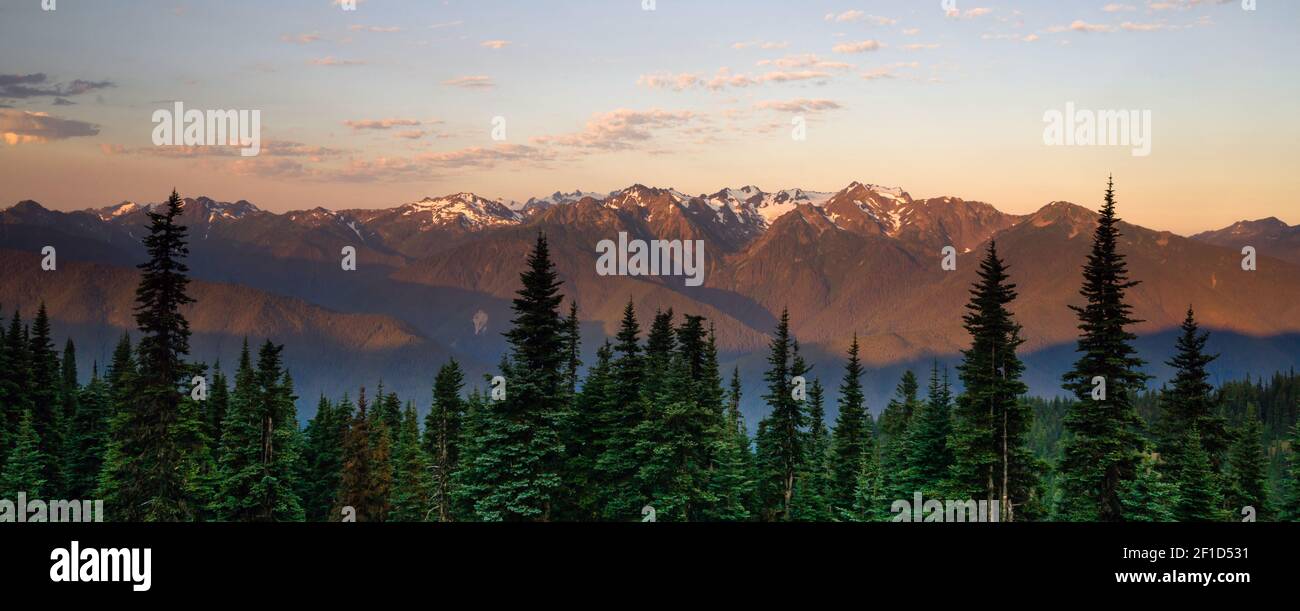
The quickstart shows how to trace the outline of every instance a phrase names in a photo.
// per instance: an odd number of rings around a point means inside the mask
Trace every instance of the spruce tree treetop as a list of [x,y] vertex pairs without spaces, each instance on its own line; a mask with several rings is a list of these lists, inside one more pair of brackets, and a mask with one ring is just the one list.
[[[1140,321],[1133,317],[1132,308],[1126,301],[1126,292],[1140,283],[1129,279],[1125,256],[1118,251],[1120,232],[1112,180],[1108,185],[1089,256],[1083,270],[1083,285],[1080,293],[1087,302],[1082,306],[1070,306],[1079,319],[1078,359],[1073,368],[1063,376],[1064,388],[1080,399],[1063,419],[1063,426],[1073,435],[1065,445],[1059,467],[1061,498],[1057,513],[1066,519],[1116,521],[1124,519],[1120,495],[1125,483],[1133,479],[1146,446],[1141,431],[1143,424],[1133,403],[1149,377],[1141,371],[1144,364],[1133,345],[1137,337],[1128,328]],[[1093,395],[1098,377],[1105,383],[1105,399],[1094,400]]]

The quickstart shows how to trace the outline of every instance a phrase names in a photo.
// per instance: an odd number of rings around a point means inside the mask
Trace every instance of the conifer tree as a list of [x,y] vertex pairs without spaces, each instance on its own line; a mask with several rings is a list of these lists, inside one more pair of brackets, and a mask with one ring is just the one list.
[[563,298],[558,291],[561,284],[551,260],[545,235],[539,234],[536,246],[530,254],[521,277],[522,286],[512,304],[514,315],[511,329],[505,333],[511,352],[502,364],[502,374],[507,384],[506,399],[495,403],[482,414],[480,446],[467,492],[475,499],[479,519],[487,521],[549,521],[562,483],[561,468],[565,449],[560,434],[569,408],[563,401],[564,374],[563,323],[557,310]]
[[594,478],[597,482],[596,503],[603,519],[614,521],[638,520],[644,500],[635,478],[640,465],[635,432],[645,419],[644,405],[641,401],[642,383],[645,372],[645,356],[639,341],[640,329],[633,302],[629,301],[625,308],[614,346],[614,358],[608,392],[600,399],[593,397],[591,401],[599,400],[597,428],[597,445],[599,452],[594,468]]
[[208,400],[205,405],[204,415],[207,437],[213,441],[213,459],[219,461],[220,457],[219,447],[225,415],[229,408],[230,399],[229,390],[229,382],[218,361],[215,366]]
[[430,463],[421,446],[418,418],[413,403],[404,410],[400,433],[397,438],[394,481],[392,491],[391,512],[388,520],[398,522],[420,522],[436,517],[430,499]]
[[50,323],[45,305],[42,301],[32,326],[28,349],[30,373],[30,385],[28,393],[35,431],[41,442],[40,447],[43,475],[48,490],[55,493],[62,492],[64,485],[61,467],[63,456],[64,405],[61,396],[63,381],[58,355],[54,348]]
[[1016,353],[1022,342],[1020,328],[1007,307],[1017,298],[1016,284],[1009,282],[1008,268],[997,253],[996,242],[991,242],[980,266],[963,321],[965,329],[971,337],[971,347],[964,351],[959,370],[964,392],[957,399],[950,443],[954,458],[949,481],[950,492],[958,498],[982,499],[1000,504],[1000,520],[1014,522],[1018,517],[1031,518],[1040,511],[1039,473],[1043,467],[1026,444],[1033,416],[1029,406],[1019,399],[1028,391],[1021,379],[1025,367]]
[[248,353],[241,354],[241,369],[237,375],[235,398],[228,415],[222,442],[217,516],[227,521],[301,521],[305,515],[293,481],[297,456],[295,408],[291,385],[283,368],[281,356],[283,348],[268,341],[260,347],[256,371],[251,370]]
[[117,518],[126,521],[182,521],[194,518],[198,509],[190,498],[177,426],[182,417],[180,388],[194,370],[182,360],[189,350],[190,328],[180,308],[194,301],[187,293],[188,269],[183,260],[188,254],[185,227],[176,223],[184,204],[174,190],[160,212],[148,211],[149,233],[143,240],[150,259],[141,265],[140,283],[136,292],[136,321],[141,333],[138,349],[138,371],[133,398],[114,419],[111,429],[112,459],[106,465],[107,479],[105,504]]
[[893,397],[882,412],[879,422],[880,428],[880,494],[890,499],[911,499],[915,491],[906,489],[908,439],[915,415],[920,409],[921,404],[918,398],[919,383],[914,373],[908,369],[902,376]]
[[600,432],[606,420],[604,411],[612,396],[614,379],[613,346],[607,340],[597,351],[596,358],[576,398],[566,437],[566,449],[569,455],[568,474],[566,478],[566,494],[570,496],[570,511],[567,519],[587,521],[600,519],[602,509],[600,502],[603,482],[596,466],[604,446]]
[[829,502],[831,479],[830,456],[831,437],[825,422],[824,395],[823,388],[819,380],[814,379],[809,387],[807,395],[808,415],[808,430],[806,434],[802,474],[800,475],[794,503],[794,519],[801,521],[827,522],[832,520],[832,509]]
[[1281,484],[1282,500],[1278,508],[1279,518],[1284,521],[1300,522],[1300,421],[1297,421],[1292,427],[1289,440],[1290,456],[1288,467]]
[[1176,354],[1167,364],[1175,369],[1171,387],[1161,394],[1162,413],[1157,426],[1157,448],[1161,458],[1161,466],[1172,479],[1178,480],[1183,461],[1181,450],[1188,431],[1195,430],[1200,437],[1204,451],[1216,476],[1222,472],[1222,467],[1231,439],[1225,418],[1219,414],[1207,368],[1218,356],[1204,352],[1210,333],[1200,332],[1193,310],[1189,307],[1177,341]]
[[804,455],[803,428],[806,423],[806,415],[802,403],[794,398],[792,379],[799,374],[797,364],[791,361],[797,352],[789,331],[789,309],[783,311],[774,335],[769,344],[768,369],[764,377],[767,384],[767,392],[763,397],[770,409],[769,415],[761,421],[758,438],[758,466],[762,480],[760,490],[766,519],[784,521],[792,519],[790,509],[797,476]]
[[1268,457],[1263,444],[1263,435],[1257,410],[1253,404],[1248,406],[1242,425],[1237,429],[1229,452],[1225,470],[1227,496],[1226,500],[1228,509],[1236,516],[1246,507],[1253,507],[1257,519],[1262,521],[1271,519],[1268,494]]
[[952,453],[948,445],[948,438],[951,432],[951,395],[946,369],[941,382],[938,370],[938,362],[932,363],[927,398],[914,417],[914,422],[906,442],[905,456],[906,470],[903,478],[904,490],[919,491],[927,498],[938,498],[943,484],[947,481],[953,460]]
[[387,502],[383,495],[382,485],[377,485],[376,480],[383,475],[377,472],[374,461],[375,453],[372,447],[370,428],[373,422],[368,413],[364,387],[359,392],[356,411],[352,418],[344,438],[343,457],[340,485],[332,515],[337,520],[352,517],[358,522],[382,522]]
[[301,495],[305,520],[316,522],[328,520],[339,487],[342,464],[343,435],[351,419],[350,401],[346,395],[337,408],[323,394],[319,399],[317,411],[304,430],[304,478]]
[[1205,451],[1198,431],[1192,428],[1185,437],[1184,446],[1180,451],[1182,463],[1177,476],[1178,496],[1174,508],[1175,518],[1181,522],[1220,521],[1225,518],[1221,493],[1221,485]]
[[874,426],[866,409],[861,380],[863,369],[859,357],[859,342],[855,332],[849,349],[843,379],[839,388],[838,413],[833,431],[832,450],[832,475],[830,502],[837,513],[849,512],[855,505],[859,483],[867,460],[869,447],[874,452]]
[[465,411],[458,442],[458,463],[451,479],[452,520],[471,521],[479,520],[478,499],[473,485],[481,469],[479,458],[483,453],[482,445],[485,415],[488,409],[487,398],[476,388],[470,392],[465,402]]
[[433,402],[431,411],[426,415],[423,448],[431,463],[430,471],[430,496],[433,512],[429,519],[443,522],[453,521],[455,515],[453,509],[453,474],[459,469],[462,422],[465,415],[465,403],[460,396],[464,385],[463,373],[457,361],[453,359],[441,367],[436,376],[433,388]]
[[15,437],[16,441],[6,458],[4,470],[0,474],[0,499],[16,502],[18,493],[22,492],[30,499],[41,499],[45,493],[44,462],[40,447],[40,442],[31,413],[27,411],[22,415]]
[[109,384],[99,376],[97,364],[92,370],[90,382],[82,389],[68,430],[67,443],[67,460],[64,471],[67,477],[66,488],[68,499],[92,498],[96,489],[108,442],[108,423],[113,408]]
[[61,407],[60,420],[63,426],[61,433],[64,438],[63,450],[66,457],[67,429],[74,419],[81,388],[78,379],[78,372],[76,362],[76,352],[73,340],[69,337],[65,342],[61,360],[59,393],[61,401]]
[[1139,465],[1134,479],[1126,483],[1120,493],[1120,499],[1126,520],[1136,522],[1176,522],[1175,505],[1178,501],[1179,492],[1177,483],[1168,481],[1156,466],[1153,460],[1144,459]]
[[652,327],[647,350],[647,388],[641,399],[647,416],[633,432],[637,440],[636,453],[641,459],[635,480],[642,495],[639,500],[655,509],[658,521],[691,521],[699,518],[698,513],[711,502],[701,477],[703,469],[698,444],[698,405],[693,399],[687,375],[688,366],[680,353],[673,354],[671,320],[661,313]]
[[707,520],[738,522],[748,520],[753,514],[754,479],[755,467],[744,419],[740,409],[741,391],[738,368],[734,368],[727,401],[724,428],[714,441],[713,453],[715,468],[709,479],[709,492],[714,500],[714,504],[703,518]]
[[[1064,418],[1063,425],[1070,436],[1063,444],[1057,481],[1061,496],[1058,502],[1057,516],[1070,521],[1121,521],[1125,515],[1118,495],[1126,483],[1134,478],[1146,444],[1141,432],[1142,422],[1133,404],[1148,378],[1141,370],[1143,363],[1132,344],[1137,337],[1127,328],[1139,322],[1132,317],[1132,308],[1125,300],[1125,293],[1139,283],[1129,279],[1124,255],[1119,254],[1120,222],[1116,214],[1112,180],[1108,186],[1089,256],[1083,272],[1084,279],[1081,294],[1086,300],[1085,306],[1071,306],[1079,318],[1078,361],[1064,377],[1064,388],[1079,398]],[[1094,392],[1100,392],[1099,382],[1104,384],[1104,399],[1093,399]]]
[[[882,522],[890,520],[892,501],[882,492],[882,480],[879,453],[874,432],[865,437],[864,459],[855,486],[853,503],[851,507],[840,511],[842,520],[858,522]],[[868,414],[868,430],[873,432],[876,426]]]

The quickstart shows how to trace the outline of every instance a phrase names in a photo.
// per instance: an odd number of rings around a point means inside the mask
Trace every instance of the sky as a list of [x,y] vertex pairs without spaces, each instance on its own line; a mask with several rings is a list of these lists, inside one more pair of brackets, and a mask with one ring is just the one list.
[[[1300,1],[1226,0],[799,0],[363,0],[350,12],[336,0],[54,0],[54,10],[43,10],[42,0],[0,0],[0,208],[28,198],[61,211],[164,199],[171,189],[225,201],[247,200],[270,211],[385,207],[463,191],[520,201],[561,190],[610,191],[638,183],[696,194],[752,184],[768,191],[791,188],[836,192],[853,181],[901,187],[917,198],[949,196],[988,202],[1009,213],[1029,213],[1057,199],[1097,207],[1108,175],[1114,173],[1122,217],[1145,226],[1188,234],[1271,215],[1300,225],[1300,41]],[[261,154],[245,158],[232,146],[155,146],[153,113],[181,101],[186,109],[258,111]],[[1077,110],[1149,112],[1150,154],[1135,157],[1132,146],[1051,146],[1045,143],[1046,117],[1069,104]]]

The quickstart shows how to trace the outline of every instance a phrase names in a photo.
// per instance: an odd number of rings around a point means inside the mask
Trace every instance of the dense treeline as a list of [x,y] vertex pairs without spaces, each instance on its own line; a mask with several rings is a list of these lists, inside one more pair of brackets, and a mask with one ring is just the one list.
[[[1240,519],[1248,506],[1262,519],[1300,520],[1300,426],[1295,425],[1300,383],[1294,372],[1213,387],[1206,368],[1214,361],[1190,306],[1171,362],[1177,374],[1163,389],[1147,390],[1124,292],[1133,287],[1121,252],[1113,189],[1109,187],[1090,255],[1084,266],[1078,361],[1062,382],[1072,398],[1029,399],[1017,350],[1024,340],[1013,313],[1018,292],[994,242],[984,253],[963,321],[971,340],[955,372],[934,364],[922,379],[907,371],[876,420],[866,404],[856,335],[842,364],[828,371],[806,361],[783,313],[770,341],[762,399],[770,409],[751,433],[742,413],[739,371],[723,378],[712,324],[703,317],[660,311],[644,322],[629,302],[617,334],[583,364],[576,302],[567,304],[542,234],[528,259],[498,375],[473,385],[453,359],[435,373],[425,415],[380,385],[318,402],[317,414],[301,429],[296,419],[294,385],[278,344],[244,345],[231,378],[222,366],[188,362],[186,238],[176,193],[151,219],[136,308],[137,341],[124,334],[109,361],[80,385],[73,342],[56,352],[44,305],[28,325],[15,310],[0,344],[0,498],[101,498],[114,521],[889,521],[902,515],[895,503],[914,499],[976,501],[995,507],[1001,520],[1195,521]],[[838,384],[837,418],[827,423],[825,384]]]

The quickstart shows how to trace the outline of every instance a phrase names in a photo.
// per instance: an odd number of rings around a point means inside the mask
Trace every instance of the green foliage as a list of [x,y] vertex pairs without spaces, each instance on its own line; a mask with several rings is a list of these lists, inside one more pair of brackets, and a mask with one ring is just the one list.
[[[1119,226],[1112,182],[1108,186],[1090,254],[1084,269],[1081,293],[1087,303],[1083,306],[1071,306],[1079,318],[1078,361],[1064,377],[1064,387],[1079,400],[1065,418],[1064,425],[1072,436],[1065,443],[1059,466],[1057,516],[1070,521],[1121,521],[1124,514],[1119,495],[1127,482],[1133,479],[1146,447],[1142,431],[1143,424],[1135,408],[1135,400],[1149,378],[1141,370],[1143,363],[1132,344],[1136,337],[1127,327],[1139,322],[1132,317],[1132,308],[1125,300],[1125,293],[1139,283],[1129,279],[1124,255],[1118,252]],[[1099,377],[1105,381],[1105,399],[1093,400],[1094,379]]]
[[475,518],[486,521],[550,521],[562,483],[561,469],[565,448],[560,435],[568,410],[561,391],[564,385],[563,323],[557,312],[563,297],[558,292],[559,284],[545,236],[539,234],[536,246],[528,258],[527,268],[521,275],[522,286],[513,302],[514,318],[506,337],[510,345],[510,355],[501,363],[501,373],[507,383],[507,396],[480,414],[479,448],[466,477],[467,493],[475,499]]
[[921,491],[926,498],[939,498],[944,484],[948,479],[953,460],[952,452],[948,445],[948,439],[952,429],[951,420],[952,398],[946,369],[941,382],[937,361],[931,368],[927,399],[913,417],[913,424],[907,437],[903,454],[906,467],[902,478],[904,491]]
[[430,412],[426,415],[423,442],[423,451],[430,461],[429,474],[429,492],[432,509],[430,519],[445,522],[452,521],[456,516],[453,506],[454,492],[453,475],[459,467],[461,456],[460,452],[462,428],[466,407],[460,395],[464,384],[463,371],[454,359],[441,367],[436,376],[433,389],[433,403]]
[[832,478],[830,494],[830,501],[834,510],[841,513],[852,510],[856,503],[859,484],[866,461],[874,459],[874,426],[866,408],[861,379],[864,371],[859,356],[859,343],[855,332],[848,354],[843,379],[839,388],[838,413],[832,437]]
[[30,411],[23,413],[15,434],[16,442],[6,458],[4,470],[0,473],[0,499],[16,501],[18,493],[22,492],[30,499],[41,499],[45,491],[44,467],[43,456],[40,450],[40,440]]
[[220,477],[215,511],[219,519],[230,521],[300,521],[306,517],[293,480],[299,449],[292,388],[281,361],[282,347],[268,341],[260,348],[256,370],[252,370],[246,345],[241,358],[233,400],[226,418],[221,446]]
[[435,517],[430,495],[431,473],[430,462],[421,445],[418,417],[413,404],[409,404],[403,414],[394,464],[394,475],[389,520],[397,522],[422,522]]
[[760,480],[760,501],[764,509],[763,518],[769,521],[787,521],[793,518],[790,510],[798,473],[804,457],[803,429],[807,418],[801,403],[792,396],[793,379],[805,372],[796,344],[790,335],[788,310],[784,310],[769,346],[768,369],[764,377],[767,384],[767,391],[763,398],[770,408],[770,414],[760,422],[757,440],[757,462]]
[[1268,480],[1268,459],[1262,440],[1262,426],[1256,411],[1250,408],[1243,423],[1234,433],[1235,438],[1229,450],[1224,476],[1227,508],[1236,516],[1247,506],[1254,508],[1257,520],[1271,520]]
[[1196,429],[1191,429],[1185,437],[1184,446],[1180,450],[1182,464],[1176,480],[1178,487],[1178,499],[1174,506],[1174,516],[1179,522],[1222,521],[1226,517],[1223,508],[1223,500],[1220,492],[1221,484],[1203,447],[1202,439]]
[[124,521],[189,521],[197,518],[203,501],[191,497],[192,488],[187,479],[193,471],[185,466],[183,431],[182,386],[196,369],[182,361],[189,349],[190,326],[179,308],[193,302],[187,293],[188,269],[182,260],[188,255],[185,227],[175,223],[183,205],[174,190],[161,212],[147,211],[151,224],[144,242],[150,260],[140,265],[141,277],[136,293],[136,323],[142,335],[137,349],[139,367],[127,400],[110,423],[110,450],[101,482],[105,503],[116,519]]

